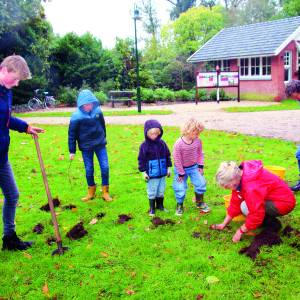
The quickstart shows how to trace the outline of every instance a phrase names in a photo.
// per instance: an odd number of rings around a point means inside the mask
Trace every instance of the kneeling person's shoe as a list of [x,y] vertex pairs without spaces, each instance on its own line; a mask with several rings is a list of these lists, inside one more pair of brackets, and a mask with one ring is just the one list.
[[296,191],[300,191],[300,179],[297,184],[289,188],[293,191],[296,192]]
[[3,243],[2,250],[18,250],[22,251],[27,249],[31,247],[33,243],[34,242],[29,242],[23,241],[17,236],[15,232],[14,232],[10,235],[5,235],[2,240],[3,240]]

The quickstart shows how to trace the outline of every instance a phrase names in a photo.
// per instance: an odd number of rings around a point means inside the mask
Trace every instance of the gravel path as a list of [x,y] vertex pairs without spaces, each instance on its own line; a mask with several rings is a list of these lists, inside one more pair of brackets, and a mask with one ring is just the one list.
[[[191,103],[187,104],[179,104],[143,107],[143,109],[154,110],[169,109],[175,112],[171,115],[160,115],[156,116],[152,115],[128,116],[123,116],[105,117],[106,124],[143,124],[148,118],[154,118],[160,121],[162,125],[179,126],[189,118],[193,117],[202,121],[207,129],[211,129],[227,131],[267,137],[272,137],[295,141],[300,141],[300,110],[288,111],[273,111],[242,113],[232,113],[224,112],[221,108],[233,106],[257,106],[268,105],[268,103],[254,102],[243,102],[239,103],[233,102],[221,102],[220,104],[212,103],[201,103],[197,105]],[[61,117],[36,117],[34,118],[25,118],[29,123],[44,124],[69,124],[69,118]],[[105,107],[102,110],[112,110]],[[275,103],[269,103],[273,105]]]

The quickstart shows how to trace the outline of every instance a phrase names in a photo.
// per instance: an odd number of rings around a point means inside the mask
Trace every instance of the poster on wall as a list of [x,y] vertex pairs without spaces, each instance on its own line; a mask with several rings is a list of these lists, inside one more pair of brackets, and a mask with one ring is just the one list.
[[[197,76],[197,87],[203,88],[208,87],[217,87],[218,83],[217,74],[217,72],[206,72],[202,73],[198,73]],[[219,76],[219,86],[222,87],[234,87],[238,86],[239,82],[239,73],[237,72],[221,72]]]

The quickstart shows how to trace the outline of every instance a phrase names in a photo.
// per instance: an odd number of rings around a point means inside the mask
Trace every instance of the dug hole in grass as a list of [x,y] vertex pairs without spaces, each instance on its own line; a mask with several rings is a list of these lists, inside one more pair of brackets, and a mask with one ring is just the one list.
[[[181,218],[174,215],[176,205],[172,188],[173,174],[167,181],[165,205],[171,212],[157,212],[160,218],[174,220],[174,225],[153,226],[147,213],[148,205],[145,183],[137,169],[137,158],[139,146],[144,139],[143,126],[107,126],[108,151],[110,166],[110,188],[114,201],[108,204],[102,200],[98,189],[96,199],[86,203],[80,200],[86,193],[85,173],[80,151],[76,153],[75,159],[70,166],[67,144],[67,126],[44,126],[46,133],[40,136],[40,143],[52,195],[60,200],[61,204],[56,210],[64,245],[71,249],[62,257],[51,257],[55,245],[49,246],[45,241],[54,235],[50,214],[40,209],[47,201],[32,137],[12,132],[10,158],[20,191],[20,205],[17,210],[17,231],[23,239],[35,241],[34,247],[25,252],[0,252],[1,279],[0,284],[0,297],[15,299],[42,299],[46,298],[67,299],[114,299],[122,298],[141,299],[194,299],[202,295],[204,299],[300,299],[300,280],[299,276],[300,258],[299,250],[291,247],[289,238],[283,238],[284,244],[271,248],[264,248],[255,262],[237,253],[239,249],[248,245],[253,237],[245,237],[239,244],[233,244],[230,239],[240,224],[232,223],[231,228],[223,232],[210,231],[209,225],[223,220],[225,213],[223,196],[229,192],[218,187],[213,179],[220,161],[231,160],[261,159],[267,165],[279,165],[286,168],[286,180],[294,180],[297,176],[297,167],[294,155],[297,146],[292,142],[207,130],[201,134],[205,155],[205,175],[207,182],[206,200],[212,209],[211,214],[199,215],[192,202],[193,193],[190,185],[184,205],[186,210]],[[69,240],[65,234],[78,222],[83,222],[88,234],[78,240]],[[180,134],[177,127],[165,127],[163,137],[171,149]],[[284,225],[288,224],[300,229],[299,210],[297,206],[293,213],[280,219]],[[119,225],[118,219],[120,214],[129,215],[133,218]],[[41,234],[32,233],[33,227],[40,222],[44,228]],[[99,169],[96,166],[96,181],[100,186]],[[95,222],[90,223],[100,213],[106,214]],[[62,209],[70,204],[75,205],[76,209]]]

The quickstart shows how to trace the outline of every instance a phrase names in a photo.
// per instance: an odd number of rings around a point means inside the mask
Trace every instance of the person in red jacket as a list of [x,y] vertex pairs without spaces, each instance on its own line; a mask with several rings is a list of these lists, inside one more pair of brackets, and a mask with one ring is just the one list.
[[233,237],[233,242],[238,242],[241,238],[243,234],[250,230],[254,230],[259,227],[270,218],[274,218],[288,214],[294,209],[296,202],[295,196],[284,181],[264,168],[262,162],[258,160],[251,160],[245,161],[238,165],[233,161],[221,163],[216,175],[216,180],[223,188],[232,190],[232,194],[229,207],[228,207],[226,216],[223,223],[212,225],[211,228],[217,230],[222,230],[230,223],[233,218],[242,213],[246,216],[246,222],[238,229]]

